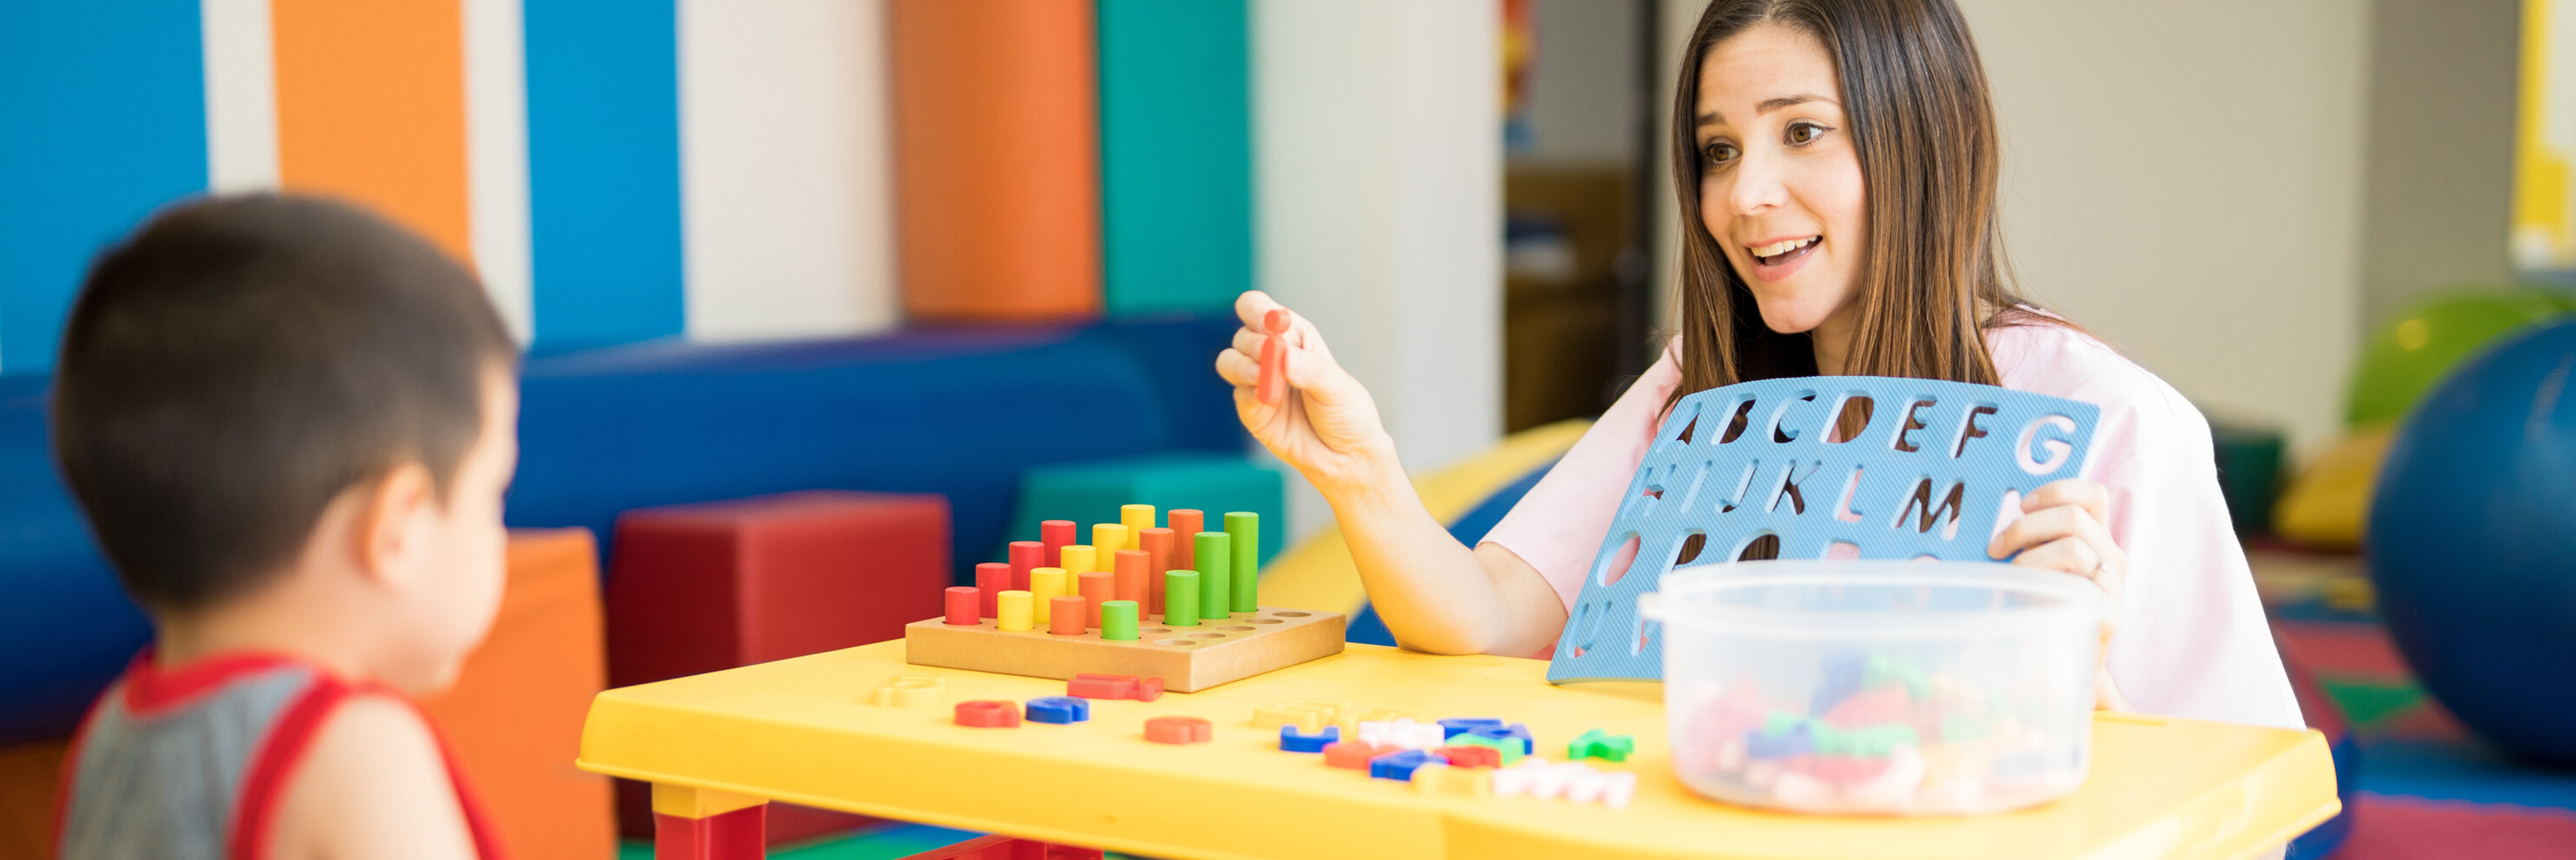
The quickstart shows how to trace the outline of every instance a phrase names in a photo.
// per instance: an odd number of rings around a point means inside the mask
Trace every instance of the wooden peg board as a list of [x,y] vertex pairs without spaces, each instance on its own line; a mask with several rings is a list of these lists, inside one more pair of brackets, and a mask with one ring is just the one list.
[[1225,619],[1202,619],[1198,626],[1163,626],[1161,615],[1147,615],[1140,623],[1139,640],[1103,640],[1097,627],[1078,635],[1056,635],[1044,629],[1001,631],[992,618],[973,626],[950,625],[938,617],[906,625],[905,660],[911,664],[1065,680],[1083,672],[1162,678],[1168,691],[1194,692],[1344,651],[1346,618],[1340,613],[1262,607],[1258,612],[1238,612]]

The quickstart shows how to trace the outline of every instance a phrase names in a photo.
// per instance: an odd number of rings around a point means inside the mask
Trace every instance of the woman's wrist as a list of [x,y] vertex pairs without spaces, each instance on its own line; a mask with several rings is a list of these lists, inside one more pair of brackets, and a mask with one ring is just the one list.
[[1372,442],[1345,453],[1344,470],[1330,486],[1318,485],[1317,489],[1338,513],[1372,518],[1387,511],[1410,505],[1418,507],[1420,503],[1397,455],[1391,438],[1380,432]]

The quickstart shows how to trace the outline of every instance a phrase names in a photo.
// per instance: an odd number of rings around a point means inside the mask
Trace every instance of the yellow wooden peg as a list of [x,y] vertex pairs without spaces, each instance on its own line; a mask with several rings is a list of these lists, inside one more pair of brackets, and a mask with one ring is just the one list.
[[1094,524],[1093,535],[1094,560],[1098,570],[1114,570],[1114,554],[1119,551],[1132,548],[1136,538],[1125,525],[1118,523]]
[[1155,527],[1155,506],[1140,504],[1129,504],[1121,507],[1121,523],[1126,535],[1126,540],[1121,549],[1142,549],[1140,538],[1144,529]]
[[1051,620],[1050,606],[1053,598],[1066,595],[1067,573],[1061,568],[1043,567],[1030,570],[1030,590],[1033,622],[1037,625],[1048,625]]
[[1096,562],[1096,553],[1093,546],[1075,544],[1062,547],[1060,551],[1060,569],[1065,571],[1070,575],[1077,576],[1081,573],[1102,571],[1103,567]]
[[1031,629],[1033,616],[1030,591],[1008,590],[999,593],[997,603],[997,629],[1005,631],[1025,631]]

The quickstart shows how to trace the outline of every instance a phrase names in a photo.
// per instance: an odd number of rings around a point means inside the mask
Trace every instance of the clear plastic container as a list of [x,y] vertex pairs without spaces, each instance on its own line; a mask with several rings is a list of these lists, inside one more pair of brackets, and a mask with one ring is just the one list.
[[2030,806],[2071,792],[2087,774],[2102,596],[2096,586],[2078,577],[2000,564],[1922,561],[1775,561],[1696,566],[1668,573],[1639,609],[1662,626],[1665,687],[1674,768],[1694,792],[1729,803],[1807,813],[1929,815],[1986,813]]

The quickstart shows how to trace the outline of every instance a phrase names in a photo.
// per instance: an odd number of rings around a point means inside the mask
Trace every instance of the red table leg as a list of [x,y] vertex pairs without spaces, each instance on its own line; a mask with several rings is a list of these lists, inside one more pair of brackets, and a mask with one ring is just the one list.
[[654,784],[652,797],[655,816],[655,857],[659,860],[761,860],[765,855],[765,799],[728,792],[666,784]]

